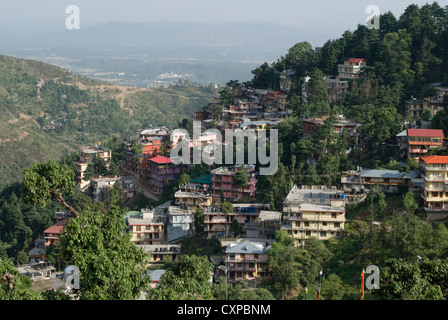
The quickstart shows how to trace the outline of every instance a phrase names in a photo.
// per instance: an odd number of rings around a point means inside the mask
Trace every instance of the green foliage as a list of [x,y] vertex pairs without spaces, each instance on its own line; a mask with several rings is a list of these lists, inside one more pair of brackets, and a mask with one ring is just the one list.
[[41,293],[32,289],[31,290],[32,280],[25,276],[20,275],[18,271],[14,269],[11,260],[5,259],[0,259],[0,300],[43,300]]
[[206,256],[194,256],[182,255],[179,261],[167,264],[166,267],[166,272],[161,279],[158,287],[149,291],[148,294],[147,299],[152,300],[209,300],[213,298],[211,278],[213,266]]
[[380,289],[374,291],[373,295],[382,300],[446,300],[448,274],[447,261],[438,259],[436,260],[424,260],[420,262],[415,261],[411,262],[400,259],[393,259],[384,266],[381,267],[380,280]]
[[123,217],[123,212],[113,205],[110,210],[106,212],[100,210],[96,211],[89,208],[83,210],[77,219],[71,219],[66,226],[60,240],[61,255],[65,265],[76,265],[80,271],[80,289],[78,293],[81,299],[94,300],[132,300],[140,297],[140,291],[145,290],[149,285],[149,279],[144,272],[146,258],[143,251],[130,241],[130,235],[123,232],[126,228]]
[[46,163],[35,163],[29,168],[24,170],[24,175],[22,192],[25,202],[42,206],[46,206],[52,197],[62,205],[68,209],[77,217],[79,213],[66,203],[63,197],[63,193],[72,194],[75,188],[74,173],[70,167],[64,164],[60,165],[56,162],[51,160]]

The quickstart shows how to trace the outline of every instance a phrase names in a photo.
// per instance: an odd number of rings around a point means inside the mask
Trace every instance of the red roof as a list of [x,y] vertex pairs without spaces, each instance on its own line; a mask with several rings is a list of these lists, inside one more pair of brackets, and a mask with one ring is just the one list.
[[444,138],[444,135],[443,130],[439,129],[407,129],[408,135],[408,136],[421,137],[439,137]]
[[59,234],[60,234],[65,225],[65,224],[69,221],[65,219],[57,222],[52,226],[48,228],[44,231],[44,233]]
[[363,61],[365,61],[365,59],[359,58],[351,58],[347,61],[350,63],[359,63]]
[[170,158],[163,156],[157,155],[156,157],[148,159],[158,164],[166,164],[173,163],[173,162]]
[[448,156],[444,156],[432,155],[430,156],[423,157],[420,159],[429,164],[448,164]]

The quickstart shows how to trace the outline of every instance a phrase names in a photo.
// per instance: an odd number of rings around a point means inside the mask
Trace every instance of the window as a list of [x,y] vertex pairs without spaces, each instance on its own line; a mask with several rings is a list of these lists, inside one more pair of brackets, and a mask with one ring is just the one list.
[[326,237],[327,235],[326,231],[321,231],[320,234],[321,237]]
[[339,222],[335,222],[334,225],[335,228],[339,228],[340,227],[340,223]]
[[337,218],[337,214],[336,213],[332,213],[332,218]]

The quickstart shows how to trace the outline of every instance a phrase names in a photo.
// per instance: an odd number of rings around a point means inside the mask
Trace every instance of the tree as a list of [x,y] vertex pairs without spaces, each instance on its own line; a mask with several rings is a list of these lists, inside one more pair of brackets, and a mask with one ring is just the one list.
[[80,215],[75,209],[65,202],[63,197],[63,193],[72,194],[75,189],[74,172],[68,165],[60,165],[54,161],[50,161],[46,163],[35,163],[29,168],[24,170],[23,187],[22,192],[25,202],[44,206],[48,205],[52,197],[59,203],[69,210],[76,218]]
[[243,187],[247,186],[248,182],[248,177],[247,172],[244,167],[245,166],[241,166],[238,171],[235,172],[234,179],[234,184],[239,187]]
[[325,85],[324,75],[323,72],[316,68],[312,71],[311,78],[309,81],[309,88],[310,94],[309,103],[311,104],[322,103],[326,103],[327,101],[327,89]]
[[[393,259],[386,265],[381,267],[380,280],[380,288],[373,291],[373,295],[382,300],[439,300],[446,299],[446,285],[448,278],[448,270],[446,267],[446,261],[441,262],[440,260],[432,261],[427,260],[420,263],[415,260],[411,262],[400,259]],[[430,272],[435,272],[434,276]]]
[[223,214],[224,212],[226,223],[226,238],[228,235],[228,225],[227,227],[228,221],[228,214],[233,212],[234,210],[232,203],[228,202],[229,201],[224,201],[224,202],[220,204],[220,209]]
[[43,300],[41,293],[32,289],[31,288],[32,284],[32,280],[25,276],[20,275],[18,271],[14,269],[12,261],[9,259],[4,260],[0,258],[0,300]]
[[206,256],[186,255],[182,255],[179,261],[166,264],[166,273],[162,276],[158,287],[149,291],[147,298],[150,300],[209,300],[213,298],[211,278],[213,267],[213,265]]
[[415,201],[414,194],[411,192],[407,192],[403,201],[403,207],[406,211],[409,214],[413,214],[417,210],[418,206],[417,202]]
[[190,180],[190,176],[188,174],[184,173],[179,177],[178,184],[179,186],[183,185],[189,182]]
[[146,265],[146,257],[143,251],[130,241],[130,233],[123,233],[126,227],[123,217],[123,212],[117,206],[112,204],[111,209],[107,212],[88,208],[82,211],[77,219],[70,219],[64,229],[59,243],[62,259],[65,265],[76,265],[80,272],[80,289],[77,293],[81,299],[94,300],[117,300],[121,299],[130,300],[138,298],[141,291],[147,289],[149,282],[149,277],[143,272]]

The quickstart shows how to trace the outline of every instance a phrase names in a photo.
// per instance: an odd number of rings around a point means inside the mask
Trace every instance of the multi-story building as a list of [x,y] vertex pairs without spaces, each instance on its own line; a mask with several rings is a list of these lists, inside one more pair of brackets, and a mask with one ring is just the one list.
[[397,170],[369,169],[360,170],[344,172],[341,176],[341,183],[343,187],[343,191],[353,194],[358,193],[366,193],[374,186],[380,187],[382,191],[389,193],[395,193],[400,192],[400,189],[412,188],[412,181],[417,178],[418,174],[415,170],[408,173]]
[[[306,117],[302,119],[302,126],[303,138],[309,140],[313,140],[318,134],[320,129],[324,123],[330,116],[323,116],[319,118],[315,117],[316,118],[306,118]],[[346,119],[342,116],[339,116],[334,123],[334,132],[341,135],[344,130],[348,133],[349,139],[357,135],[359,130],[358,128],[361,126],[360,123]]]
[[168,262],[179,261],[181,254],[181,245],[165,244],[161,244],[159,245],[138,245],[139,249],[140,248],[148,255],[149,261],[148,261],[150,266],[155,265],[162,265]]
[[290,89],[294,80],[295,71],[292,69],[287,69],[289,70],[285,70],[280,73],[280,90],[285,91],[283,92],[288,92]]
[[120,177],[103,177],[99,178],[94,178],[92,179],[93,185],[93,200],[96,201],[100,201],[104,202],[107,199],[111,189],[114,187],[115,183],[121,183]]
[[427,215],[428,219],[433,220],[448,217],[448,156],[443,156],[431,155],[433,156],[421,157],[421,168],[424,170],[422,175],[424,180],[423,185],[423,189],[421,195],[424,202],[424,209]]
[[55,245],[59,242],[61,233],[64,227],[67,223],[68,221],[67,219],[63,219],[58,221],[50,227],[46,229],[43,233],[44,235],[45,247],[47,248],[51,246],[51,245]]
[[100,142],[93,147],[82,148],[80,152],[80,160],[74,162],[77,168],[78,174],[76,179],[81,189],[81,190],[88,186],[91,180],[84,180],[84,175],[86,170],[89,164],[93,161],[95,157],[99,157],[103,159],[107,168],[108,168],[111,162],[112,155],[112,151],[110,149],[100,145]]
[[130,216],[128,219],[128,231],[132,234],[131,241],[138,245],[155,245],[166,244],[166,232],[165,223],[163,219],[164,217],[158,214],[154,210],[144,209],[139,213],[141,214]]
[[443,146],[444,139],[445,139],[443,130],[437,129],[407,129],[407,157],[419,160],[418,159],[423,156],[432,148],[438,148]]
[[[327,91],[327,102],[330,103],[336,102],[338,99],[348,91],[349,87],[348,81],[344,79],[341,79],[337,76],[327,76],[327,75],[323,77]],[[309,83],[312,77],[306,76],[302,84],[302,99],[303,103],[308,103],[310,96],[310,87]]]
[[[256,186],[257,180],[255,174],[255,165],[243,165],[239,167],[220,167],[211,171],[212,176],[213,174],[212,183],[212,197],[219,199],[221,194],[221,189],[224,195],[225,199],[235,200],[248,199],[255,198],[256,194]],[[235,173],[240,170],[245,170],[248,178],[246,186],[240,186],[235,183]]]
[[187,205],[193,213],[198,209],[205,211],[207,207],[212,206],[212,198],[210,194],[205,194],[198,191],[186,191],[178,190],[174,196],[176,205]]
[[357,79],[362,69],[362,68],[366,66],[366,61],[365,59],[357,58],[350,58],[342,64],[338,65],[338,75],[340,79]]
[[225,258],[224,262],[228,272],[228,281],[231,282],[256,279],[254,274],[256,271],[258,278],[265,278],[271,276],[267,269],[270,246],[267,246],[263,243],[245,241],[238,243],[230,243],[227,247],[225,253]]
[[225,237],[229,227],[230,227],[233,219],[235,218],[242,227],[244,232],[246,227],[254,224],[258,224],[257,220],[261,210],[269,210],[269,205],[261,204],[247,204],[235,203],[233,206],[234,211],[225,215],[218,207],[212,206],[207,208],[204,212],[204,231],[208,239],[215,237],[217,238],[221,238]]
[[443,110],[443,96],[436,95],[438,96],[433,96],[422,99],[424,100],[419,100],[411,96],[411,100],[405,101],[405,114],[410,117],[415,118],[421,118],[423,111],[429,111],[429,116],[435,116],[439,111]]
[[166,188],[173,184],[179,175],[182,174],[184,166],[174,164],[172,159],[167,157],[158,155],[158,156],[149,159],[146,171],[146,175],[145,178],[147,179],[149,187],[151,191],[158,195],[162,194]]
[[345,205],[346,199],[345,194],[340,191],[323,189],[318,190],[300,189],[294,186],[286,198],[283,205],[283,222],[282,229],[286,231],[295,241],[295,246],[300,247],[304,246],[306,240],[312,237],[322,240],[341,237],[345,226]]
[[187,205],[183,205],[179,206],[169,206],[167,210],[167,227],[166,225],[167,233],[167,241],[170,243],[177,240],[194,235],[194,231],[193,216],[192,212]]

